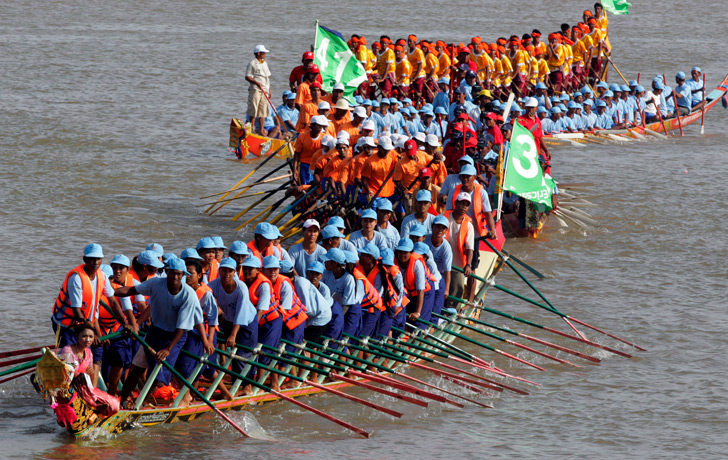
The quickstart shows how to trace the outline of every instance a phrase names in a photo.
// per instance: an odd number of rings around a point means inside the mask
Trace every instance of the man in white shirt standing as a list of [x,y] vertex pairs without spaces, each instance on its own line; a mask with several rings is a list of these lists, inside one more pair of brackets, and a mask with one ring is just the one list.
[[251,120],[253,131],[265,136],[267,132],[264,127],[265,119],[269,114],[269,107],[268,99],[271,95],[270,86],[270,81],[271,73],[265,60],[266,54],[270,51],[262,45],[257,45],[254,49],[255,58],[247,66],[245,79],[250,83],[249,90],[247,113]]

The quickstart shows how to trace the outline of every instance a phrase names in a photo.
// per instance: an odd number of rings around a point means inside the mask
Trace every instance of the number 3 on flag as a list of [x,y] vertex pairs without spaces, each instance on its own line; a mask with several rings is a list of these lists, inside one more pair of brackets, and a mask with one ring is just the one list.
[[[534,142],[533,138],[527,135],[520,135],[516,138],[516,142],[520,144],[522,148],[522,158],[513,157],[512,165],[521,176],[526,179],[534,178],[538,173],[540,168],[537,159],[538,152]],[[527,160],[527,164],[525,168],[522,160]]]

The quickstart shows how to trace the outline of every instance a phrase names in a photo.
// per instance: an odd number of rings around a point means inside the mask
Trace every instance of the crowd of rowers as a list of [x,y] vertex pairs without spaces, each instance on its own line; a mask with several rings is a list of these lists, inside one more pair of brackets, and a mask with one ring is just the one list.
[[[280,245],[281,233],[277,227],[263,221],[256,226],[252,242],[235,241],[227,248],[220,237],[206,237],[178,254],[164,252],[161,245],[153,243],[132,258],[119,254],[112,258],[109,265],[102,264],[104,254],[101,245],[89,244],[84,250],[83,263],[68,272],[52,311],[52,324],[60,347],[84,353],[74,348],[88,348],[88,373],[96,384],[100,371],[111,395],[119,395],[123,407],[147,372],[159,361],[166,360],[184,376],[191,377],[198,362],[180,351],[184,349],[197,356],[207,353],[215,358],[215,348],[237,348],[237,355],[269,364],[271,357],[253,356],[252,349],[260,343],[278,349],[284,339],[290,353],[303,341],[321,343],[325,337],[338,341],[350,335],[356,337],[396,336],[407,327],[428,327],[418,319],[438,321],[431,315],[446,309],[446,294],[472,298],[472,282],[451,269],[453,265],[462,266],[468,275],[477,265],[476,224],[468,215],[473,197],[461,183],[453,211],[437,217],[427,212],[433,201],[430,190],[417,191],[416,211],[404,220],[399,231],[388,222],[394,208],[388,199],[378,199],[376,210],[366,209],[361,216],[361,229],[349,232],[343,219],[334,215],[323,226],[311,218],[303,224],[303,241],[287,250]],[[163,368],[156,377],[155,396],[164,397],[175,391],[171,372]],[[98,339],[125,328],[146,333],[147,350],[130,336],[107,343]],[[216,371],[208,367],[200,375],[213,380]],[[473,199],[487,204],[487,195],[479,194]],[[232,370],[242,372],[243,366],[237,359]],[[233,398],[222,384],[222,397]],[[248,384],[240,390],[246,394],[253,390]],[[462,163],[473,168],[470,160]]]

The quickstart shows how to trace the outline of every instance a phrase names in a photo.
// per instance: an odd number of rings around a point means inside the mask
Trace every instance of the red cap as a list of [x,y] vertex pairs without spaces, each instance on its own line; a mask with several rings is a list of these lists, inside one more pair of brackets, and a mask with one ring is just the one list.
[[467,148],[473,148],[477,147],[477,139],[474,135],[466,140],[464,147]]
[[432,177],[432,172],[430,168],[422,168],[419,173],[419,176],[422,177]]
[[314,81],[310,86],[310,88],[322,88],[321,84],[317,81]]
[[312,60],[314,59],[314,55],[313,52],[309,51],[303,53],[302,60]]
[[415,156],[417,153],[417,145],[415,141],[411,139],[410,139],[405,142],[404,146],[405,154],[409,156]]
[[308,65],[306,71],[310,73],[320,73],[319,68],[317,65],[312,63]]
[[458,117],[457,119],[460,120],[475,121],[469,115],[465,113],[461,113]]

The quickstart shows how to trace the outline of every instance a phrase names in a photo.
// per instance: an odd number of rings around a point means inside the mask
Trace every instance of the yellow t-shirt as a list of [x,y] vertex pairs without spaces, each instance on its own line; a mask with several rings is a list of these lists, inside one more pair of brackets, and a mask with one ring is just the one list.
[[399,85],[408,86],[410,85],[410,77],[412,73],[412,67],[408,59],[404,58],[401,60],[396,62],[395,69],[395,80]]
[[388,48],[380,53],[377,59],[377,73],[382,77],[386,77],[390,73],[395,72],[395,58],[394,51]]
[[472,52],[471,57],[476,63],[478,71],[478,75],[481,81],[486,80],[488,71],[489,68],[492,74],[493,70],[493,61],[491,57],[484,51],[478,54]]
[[425,67],[425,60],[423,51],[419,48],[415,48],[411,53],[408,49],[407,52],[407,58],[413,72],[420,64],[421,66],[420,72],[413,78],[418,78],[426,76]]
[[505,86],[509,86],[512,80],[509,74],[513,71],[513,66],[506,52],[500,60],[501,66],[501,84]]
[[547,47],[547,62],[551,71],[560,70],[560,66],[564,64],[566,56],[565,51],[562,45],[557,45],[555,54],[551,52],[551,47]]
[[525,76],[528,74],[528,67],[530,60],[529,54],[522,50],[517,50],[514,56],[509,51],[507,54],[508,59],[511,63],[512,69],[517,69],[519,73]]
[[584,65],[584,57],[583,59],[584,54],[587,50],[586,46],[583,39],[576,41],[572,46],[573,64],[579,64]]
[[430,75],[434,70],[434,76],[438,75],[439,67],[439,62],[437,57],[432,53],[428,53],[425,58],[425,65],[424,69],[426,75]]
[[450,71],[451,61],[450,57],[444,52],[438,57],[439,62],[438,79],[449,75]]
[[559,46],[562,48],[565,57],[564,76],[568,75],[570,72],[570,66],[573,60],[573,55],[571,46],[563,44]]

